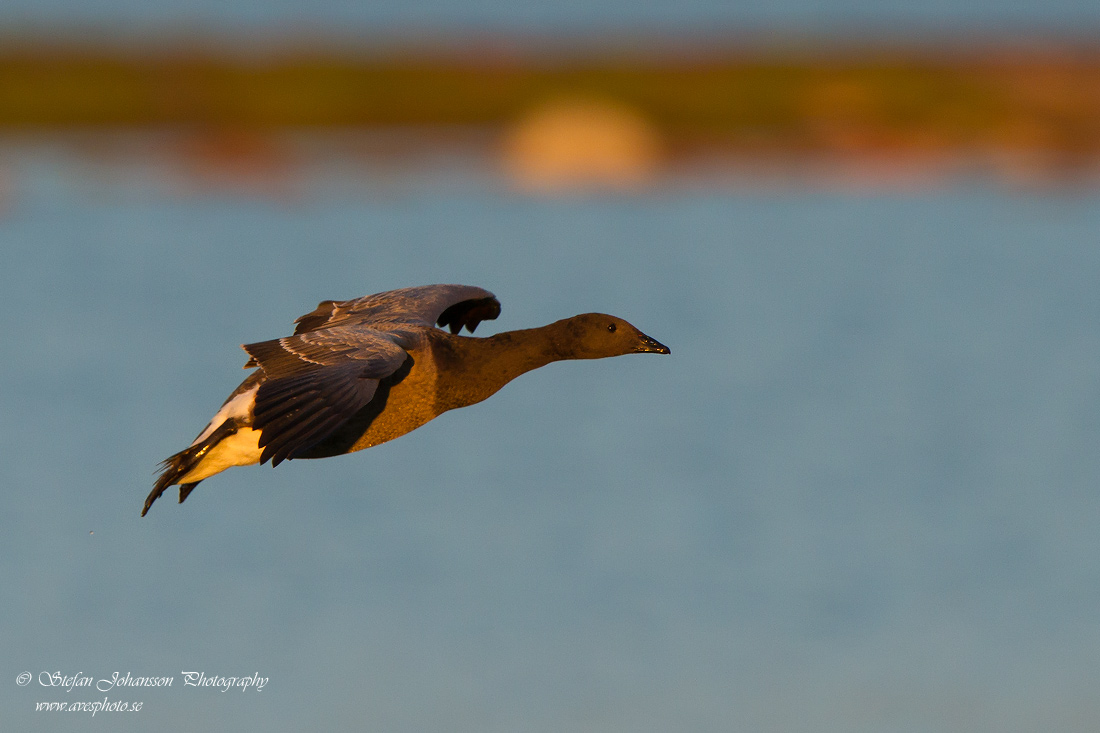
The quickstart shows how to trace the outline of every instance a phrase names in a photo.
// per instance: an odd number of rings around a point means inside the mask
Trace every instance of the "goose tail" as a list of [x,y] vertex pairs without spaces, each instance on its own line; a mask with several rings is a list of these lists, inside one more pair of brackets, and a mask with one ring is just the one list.
[[189,447],[173,455],[161,462],[160,474],[145,501],[141,516],[145,516],[154,502],[162,495],[167,488],[175,484],[179,484],[179,500],[181,504],[201,481],[179,483],[182,478],[195,469],[212,448],[225,438],[237,432],[238,427],[235,420],[227,419],[204,440]]

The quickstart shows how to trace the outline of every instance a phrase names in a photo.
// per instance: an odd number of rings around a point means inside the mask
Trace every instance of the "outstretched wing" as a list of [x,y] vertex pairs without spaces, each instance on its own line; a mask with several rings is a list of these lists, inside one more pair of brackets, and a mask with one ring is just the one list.
[[331,434],[373,398],[380,380],[398,370],[409,356],[388,334],[361,327],[337,326],[242,346],[251,358],[249,364],[260,366],[266,378],[257,391],[253,414],[253,429],[260,430],[261,463],[271,460],[273,465],[294,457]]
[[481,321],[494,319],[500,314],[500,303],[491,292],[474,286],[452,285],[430,285],[394,290],[346,301],[322,301],[315,310],[297,319],[296,335],[340,325],[357,324],[382,330],[399,324],[448,327],[454,334],[464,327],[472,333]]

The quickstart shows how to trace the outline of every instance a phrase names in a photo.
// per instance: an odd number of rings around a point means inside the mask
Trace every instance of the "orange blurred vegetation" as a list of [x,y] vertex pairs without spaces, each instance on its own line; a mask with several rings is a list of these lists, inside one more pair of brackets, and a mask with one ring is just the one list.
[[659,140],[663,156],[718,149],[735,154],[826,154],[893,157],[1006,153],[1031,156],[1060,175],[1095,168],[1100,158],[1100,49],[885,50],[881,48],[711,53],[693,57],[671,53],[643,57],[588,54],[554,59],[481,57],[473,50],[461,54],[399,53],[381,55],[295,50],[246,56],[206,51],[127,52],[106,48],[39,45],[0,51],[0,130],[87,127],[179,126],[262,136],[268,130],[292,128],[407,126],[476,126],[508,129],[554,100],[601,100],[637,116]]

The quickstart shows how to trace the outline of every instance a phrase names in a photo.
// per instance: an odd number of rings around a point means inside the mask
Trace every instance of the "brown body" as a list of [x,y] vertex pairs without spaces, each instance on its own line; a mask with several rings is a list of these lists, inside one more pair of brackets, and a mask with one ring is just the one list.
[[488,398],[517,376],[565,357],[554,342],[565,322],[558,322],[554,330],[549,328],[507,332],[484,338],[467,337],[438,331],[428,332],[423,346],[409,350],[409,359],[397,373],[382,380],[374,399],[334,434],[296,457],[305,458],[323,458],[363,450],[399,437],[425,424],[444,412],[478,403]]

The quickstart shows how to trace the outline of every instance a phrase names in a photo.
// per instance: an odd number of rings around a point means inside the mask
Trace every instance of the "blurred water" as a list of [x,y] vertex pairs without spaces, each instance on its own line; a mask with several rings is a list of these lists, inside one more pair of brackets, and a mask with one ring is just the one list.
[[675,3],[652,0],[560,0],[554,3],[521,2],[498,0],[417,0],[410,2],[357,3],[346,0],[322,0],[306,4],[289,0],[190,0],[174,3],[148,3],[137,0],[0,0],[0,22],[9,29],[49,28],[53,31],[92,28],[116,34],[152,34],[168,32],[236,33],[235,44],[247,43],[247,34],[259,31],[296,34],[315,32],[350,36],[374,35],[380,39],[395,31],[497,32],[520,31],[547,34],[580,34],[592,36],[609,32],[752,32],[769,28],[790,35],[802,32],[907,36],[930,30],[955,34],[977,31],[1036,33],[1056,31],[1083,34],[1094,32],[1100,23],[1100,7],[1090,0],[933,0],[921,3],[883,2],[879,0],[776,0],[766,3],[683,0]]
[[[386,185],[342,185],[339,170],[291,198],[222,189],[180,191],[139,174],[115,176],[59,150],[35,146],[7,154],[1,233],[0,308],[4,338],[0,479],[1,658],[0,718],[10,730],[299,730],[309,726],[379,730],[562,731],[1095,731],[1100,640],[1100,469],[1099,200],[1094,193],[1025,195],[973,185],[912,196],[839,194],[793,189],[761,193],[664,185],[646,194],[529,198],[508,193],[477,170],[410,176]],[[430,282],[464,282],[493,289],[505,311],[485,332],[540,325],[584,310],[615,312],[672,347],[673,354],[554,365],[525,376],[483,404],[445,415],[412,435],[352,456],[230,471],[203,484],[182,507],[166,499],[138,518],[157,461],[187,444],[244,373],[240,343],[279,336],[317,301]],[[38,673],[176,675],[176,688],[89,694],[40,687]],[[270,677],[262,693],[179,688],[181,671]],[[34,713],[36,700],[144,700],[136,714]],[[36,677],[27,688],[13,683],[23,670]]]

